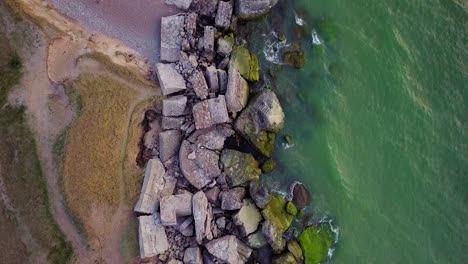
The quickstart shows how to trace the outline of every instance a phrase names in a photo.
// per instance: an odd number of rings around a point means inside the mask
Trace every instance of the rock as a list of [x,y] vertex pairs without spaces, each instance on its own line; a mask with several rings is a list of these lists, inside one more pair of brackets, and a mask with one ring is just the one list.
[[224,149],[221,155],[221,162],[224,167],[224,171],[227,176],[228,183],[233,187],[240,186],[245,186],[248,182],[253,181],[257,181],[260,177],[261,171],[258,166],[258,163],[253,156],[249,153],[243,153],[236,150]]
[[256,250],[255,255],[255,261],[259,264],[272,264],[273,254],[271,247],[267,246]]
[[192,194],[188,193],[183,194],[167,196],[162,198],[160,204],[160,214],[162,225],[167,226],[177,226],[177,217],[186,216],[192,215]]
[[163,129],[166,130],[176,129],[180,129],[184,122],[185,122],[185,118],[183,117],[170,117],[164,116],[162,119],[161,124]]
[[249,192],[257,207],[262,209],[266,207],[268,204],[270,200],[270,195],[268,191],[265,187],[261,186],[259,182],[253,180],[250,184]]
[[239,19],[245,20],[249,20],[257,18],[264,15],[269,12],[271,8],[272,8],[277,4],[278,0],[237,0],[236,3],[236,15],[237,15]]
[[162,162],[165,162],[177,155],[178,151],[179,151],[180,145],[182,138],[182,136],[179,130],[166,130],[168,131],[161,132],[159,135],[159,148],[160,158]]
[[299,43],[294,43],[290,46],[285,48],[283,52],[283,62],[295,68],[300,68],[304,67],[305,63],[305,55],[303,50]]
[[226,123],[230,121],[227,109],[225,98],[223,95],[219,95],[217,98],[209,99],[198,103],[194,106],[192,110],[196,129],[203,129],[208,128],[216,124]]
[[226,101],[229,112],[234,113],[240,112],[247,104],[248,100],[249,92],[249,88],[248,84],[244,78],[240,74],[235,66],[231,66],[229,70],[227,87],[226,94]]
[[170,178],[166,176],[166,172],[163,165],[159,159],[152,159],[148,161],[145,169],[145,173],[144,180],[139,200],[135,206],[134,211],[140,213],[148,214],[152,214],[158,209],[161,197],[165,195],[171,195],[174,188],[174,179]]
[[298,263],[294,257],[292,253],[288,252],[287,252],[273,258],[273,264],[296,264]]
[[299,237],[299,242],[303,251],[303,254],[305,259],[305,263],[312,263],[310,264],[322,263],[326,261],[328,256],[328,253],[334,242],[334,235],[332,231],[329,223],[320,223],[320,224],[308,227],[303,231]]
[[270,195],[270,201],[266,207],[262,210],[262,214],[265,219],[270,221],[272,225],[276,227],[281,234],[285,232],[290,226],[293,220],[293,216],[286,212],[286,200],[279,194],[274,193]]
[[184,78],[176,70],[173,65],[169,64],[157,63],[156,66],[156,71],[157,75],[160,85],[162,93],[165,96],[181,91],[186,90],[186,84]]
[[218,186],[214,186],[213,188],[209,189],[205,192],[206,198],[207,196],[208,201],[215,205],[218,205],[219,203],[219,198],[220,190]]
[[223,70],[219,70],[218,68],[217,74],[218,72],[219,90],[220,94],[225,94],[227,89],[228,79],[228,74]]
[[229,29],[230,23],[231,25],[231,21],[233,10],[233,5],[231,1],[225,2],[224,1],[220,1],[218,5],[218,8],[215,20],[215,24],[216,26],[225,30]]
[[261,220],[263,219],[253,201],[249,200],[250,199],[245,199],[241,208],[233,217],[234,223],[239,226],[244,237],[256,231]]
[[164,227],[162,226],[157,213],[151,215],[146,215],[138,217],[139,225],[139,234],[140,256],[142,258],[146,258],[153,257],[159,254],[166,252],[169,248],[167,236]]
[[194,234],[194,225],[193,223],[194,221],[192,217],[178,217],[177,220],[177,224],[175,228],[177,230],[184,236],[187,237],[192,237]]
[[206,58],[210,61],[214,58],[215,52],[215,28],[212,26],[205,26],[204,30],[203,45],[204,54]]
[[255,54],[250,53],[249,50],[244,47],[240,46],[234,46],[232,54],[230,64],[235,66],[239,72],[246,80],[254,82],[260,80],[260,70],[258,58]]
[[235,132],[227,125],[217,125],[206,129],[202,129],[198,130],[191,135],[188,139],[190,142],[207,149],[214,150],[221,150],[223,149],[226,138],[233,136]]
[[203,191],[199,191],[194,195],[192,201],[193,207],[193,214],[195,225],[195,230],[197,243],[201,245],[205,237],[210,241],[213,237],[211,231],[211,221],[213,217],[212,214],[211,207],[208,202],[207,198]]
[[291,240],[287,242],[287,247],[289,252],[293,255],[297,262],[303,262],[304,259],[303,256],[302,250],[299,244],[296,240]]
[[235,124],[235,129],[253,146],[262,154],[267,157],[272,157],[274,150],[275,136],[278,131],[284,127],[284,113],[277,97],[271,90],[265,90],[252,100],[252,102],[240,115]]
[[190,248],[187,248],[185,249],[184,258],[183,260],[184,264],[203,264],[203,260],[201,251],[199,247],[194,247]]
[[[221,174],[218,164],[219,160],[219,155],[215,152],[207,149],[203,149],[198,147],[194,144],[192,144],[188,141],[184,140],[181,145],[179,153],[180,168],[184,176],[195,188],[200,189],[208,184]],[[194,154],[194,159],[188,159],[190,154]]]
[[267,241],[270,245],[272,248],[274,253],[277,254],[281,253],[284,249],[286,245],[286,240],[282,237],[283,232],[282,232],[274,225],[268,220],[267,220],[263,223],[262,227],[262,231]]
[[291,186],[290,188],[291,192],[293,198],[292,199],[293,202],[300,211],[309,205],[311,200],[309,192],[304,184],[298,182],[294,182]]
[[163,17],[161,20],[161,61],[172,62],[178,61],[180,55],[182,40],[182,33],[184,28],[185,20],[185,16],[173,15],[175,16]]
[[218,0],[193,0],[193,2],[192,6],[194,11],[199,14],[203,16],[214,17],[215,15],[216,10],[218,2]]
[[258,231],[248,236],[247,241],[248,246],[255,249],[259,249],[264,247],[268,245],[268,242],[267,242],[265,237],[261,230]]
[[277,164],[273,159],[269,159],[262,164],[261,168],[263,173],[266,174],[270,173],[271,172],[276,168]]
[[233,49],[234,41],[234,39],[232,35],[226,35],[222,38],[219,38],[217,42],[218,44],[217,52],[220,56],[225,57],[229,57]]
[[159,138],[159,134],[161,130],[161,128],[159,124],[159,120],[155,120],[150,123],[150,130],[145,133],[144,138],[144,146],[149,149],[151,149],[157,147],[158,142]]
[[227,222],[226,217],[222,216],[224,217],[221,217],[216,220],[216,224],[219,229],[224,229],[226,226]]
[[175,117],[184,115],[185,109],[187,102],[187,97],[182,95],[177,95],[179,96],[174,96],[169,98],[163,99],[163,114],[164,116],[168,116]]
[[230,62],[229,57],[225,57],[225,58],[221,60],[218,64],[218,69],[224,70],[228,67],[229,63]]
[[182,10],[187,11],[189,8],[192,2],[192,0],[165,0],[165,3],[169,5],[173,5]]
[[209,91],[212,93],[218,93],[219,91],[219,87],[218,74],[217,69],[213,66],[209,66],[211,67],[208,67],[205,73],[205,77],[207,81],[209,87]]
[[220,195],[221,199],[221,208],[224,210],[237,210],[241,208],[242,206],[242,200],[244,197],[246,193],[245,189],[241,187],[237,187],[227,191],[222,191]]
[[193,88],[193,89],[198,97],[203,100],[207,98],[208,96],[209,88],[208,90],[208,85],[204,76],[200,71],[196,70],[195,70],[191,76],[190,76],[188,81],[190,82]]
[[206,248],[210,254],[225,262],[229,264],[242,264],[246,262],[249,258],[252,252],[252,250],[244,244],[238,239],[235,236],[229,235],[216,239],[206,244]]
[[298,210],[296,206],[291,202],[287,202],[286,207],[286,211],[291,215],[296,216],[298,214]]

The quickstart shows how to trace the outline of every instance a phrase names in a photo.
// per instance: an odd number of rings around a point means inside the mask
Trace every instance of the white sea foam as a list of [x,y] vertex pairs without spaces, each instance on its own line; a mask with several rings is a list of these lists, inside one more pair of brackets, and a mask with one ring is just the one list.
[[296,12],[294,12],[295,19],[295,23],[300,26],[303,26],[304,24],[304,20],[300,17],[298,16]]
[[319,37],[317,32],[315,31],[317,30],[312,30],[312,44],[315,45],[321,45],[322,43]]
[[275,32],[271,32],[268,36],[264,35],[265,38],[266,36],[265,46],[263,50],[263,53],[267,61],[268,61],[275,64],[283,64],[281,60],[280,53],[282,49],[291,45],[287,43],[287,40],[279,41],[277,36]]

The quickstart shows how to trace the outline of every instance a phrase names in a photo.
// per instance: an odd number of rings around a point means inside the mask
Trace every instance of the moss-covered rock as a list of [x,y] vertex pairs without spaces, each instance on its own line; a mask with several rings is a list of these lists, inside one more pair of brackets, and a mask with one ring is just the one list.
[[277,164],[274,160],[270,159],[269,159],[262,164],[261,168],[263,173],[266,174],[270,173],[271,172],[276,168]]
[[260,68],[258,58],[256,55],[251,53],[247,48],[240,46],[234,46],[231,58],[231,63],[237,68],[239,72],[246,80],[251,81],[258,81],[260,78]]
[[270,201],[262,212],[263,217],[268,220],[278,229],[281,234],[285,232],[290,226],[293,220],[293,216],[286,211],[286,205],[287,201],[280,194],[272,193],[270,196]]
[[291,240],[287,242],[287,245],[288,251],[292,253],[297,262],[302,262],[304,259],[302,250],[299,244],[296,240]]
[[295,203],[293,203],[289,201],[288,203],[287,201],[286,207],[286,211],[290,214],[294,216],[296,216],[298,214],[298,210],[294,204]]
[[224,167],[224,171],[228,179],[229,184],[233,187],[238,186],[243,186],[247,183],[251,181],[255,181],[259,180],[260,175],[261,171],[256,160],[252,155],[248,153],[244,153],[234,150],[229,149],[225,149],[221,155],[221,161]]
[[272,263],[275,264],[296,264],[298,263],[294,257],[292,253],[288,252],[289,253],[284,253],[278,256],[274,257]]
[[305,258],[305,264],[317,264],[326,261],[328,254],[329,249],[332,247],[333,243],[334,235],[332,231],[329,223],[321,223],[314,226],[309,226],[303,231],[299,237],[299,241]]

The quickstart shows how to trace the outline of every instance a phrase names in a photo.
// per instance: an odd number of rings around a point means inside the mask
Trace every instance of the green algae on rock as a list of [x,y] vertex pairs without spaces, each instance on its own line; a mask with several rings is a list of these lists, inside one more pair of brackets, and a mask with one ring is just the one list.
[[254,82],[260,80],[260,68],[258,58],[256,55],[251,53],[247,48],[240,46],[234,46],[231,58],[231,63],[235,65],[239,72],[246,80]]
[[288,201],[286,205],[286,211],[290,214],[294,216],[296,216],[298,214],[298,210],[296,206],[292,202]]
[[225,149],[221,155],[221,162],[224,166],[224,170],[228,178],[230,185],[234,187],[243,185],[251,181],[257,181],[260,177],[261,171],[256,160],[252,155],[248,153],[244,153],[234,150],[229,149]]
[[295,258],[293,254],[289,252],[287,252],[275,257],[272,262],[274,264],[296,264],[298,263]]
[[293,43],[292,45],[284,49],[283,57],[283,61],[287,64],[291,66],[296,68],[300,68],[304,67],[305,63],[305,54],[300,44],[298,43]]
[[271,172],[276,168],[277,164],[273,159],[269,159],[262,164],[261,168],[263,173],[266,174],[270,173]]
[[299,237],[299,241],[305,258],[305,264],[316,264],[324,262],[327,259],[329,250],[330,250],[333,244],[334,238],[334,234],[329,223],[325,222],[317,225],[307,227],[301,234]]
[[294,217],[286,211],[286,205],[287,201],[280,195],[273,192],[270,196],[270,201],[266,207],[262,212],[264,218],[270,221],[272,225],[276,227],[280,233],[284,233],[290,226],[292,222]]

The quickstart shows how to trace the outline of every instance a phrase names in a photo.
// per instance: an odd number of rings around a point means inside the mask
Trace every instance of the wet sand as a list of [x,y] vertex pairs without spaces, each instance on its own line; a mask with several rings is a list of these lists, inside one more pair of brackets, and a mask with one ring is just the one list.
[[122,41],[145,57],[151,62],[159,61],[160,39],[160,23],[161,17],[178,13],[180,11],[173,7],[166,5],[163,0],[57,0],[46,0],[51,4],[61,13],[77,21],[90,30],[102,33],[118,39]]

